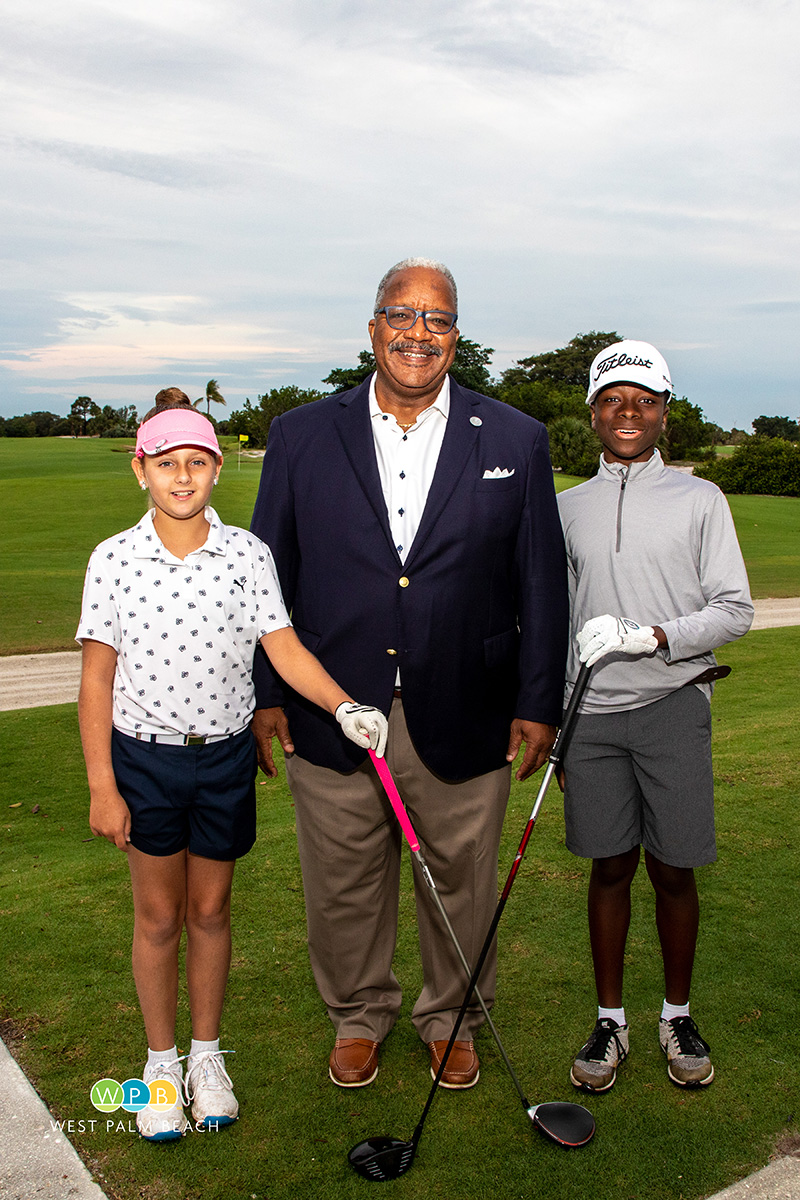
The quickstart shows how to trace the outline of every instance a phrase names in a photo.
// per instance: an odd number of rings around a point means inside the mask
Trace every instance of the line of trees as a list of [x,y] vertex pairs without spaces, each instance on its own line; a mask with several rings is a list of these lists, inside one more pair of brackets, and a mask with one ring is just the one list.
[[[579,334],[562,348],[523,358],[495,379],[489,372],[494,350],[464,337],[459,340],[451,375],[461,385],[495,397],[542,421],[548,428],[553,465],[568,474],[587,476],[595,473],[601,449],[590,423],[590,411],[585,402],[586,382],[592,360],[599,351],[622,338],[616,331],[594,332]],[[289,386],[270,390],[232,413],[219,427],[220,432],[247,436],[250,446],[265,447],[272,418],[296,406],[357,386],[375,370],[375,359],[369,350],[362,350],[355,365],[333,369],[322,382],[329,386],[326,392]],[[748,438],[742,430],[725,431],[704,419],[702,409],[684,397],[673,397],[670,405],[669,428],[660,445],[667,460],[714,458],[714,444]]]
[[[95,436],[113,438],[135,437],[139,420],[135,406],[123,406],[116,409],[109,405],[100,406],[87,396],[79,396],[73,401],[68,416],[60,416],[48,411],[38,411],[8,418],[0,418],[0,437]],[[209,416],[212,403],[225,405],[226,401],[219,389],[218,380],[210,379],[206,386],[205,393],[194,402],[194,407],[198,408],[205,404]]]
[[[563,347],[520,359],[495,379],[489,371],[494,350],[464,337],[459,339],[451,375],[461,385],[496,398],[542,421],[548,427],[553,465],[565,473],[588,477],[596,472],[601,447],[591,427],[589,407],[585,404],[586,382],[592,360],[599,351],[623,338],[617,331],[592,331],[576,335]],[[668,428],[659,445],[666,460],[704,462],[704,474],[727,487],[720,461],[742,465],[746,456],[736,456],[751,443],[780,441],[791,448],[782,454],[785,462],[792,461],[791,446],[799,440],[798,422],[786,417],[762,415],[753,421],[754,436],[735,428],[728,431],[705,419],[701,408],[684,397],[671,397]],[[328,390],[302,389],[293,384],[269,390],[217,422],[210,406],[227,404],[216,379],[209,380],[195,407],[203,405],[221,435],[246,436],[251,447],[265,447],[273,418],[293,408],[357,386],[375,370],[375,360],[370,350],[362,350],[353,366],[333,368],[321,382]],[[101,407],[83,395],[74,401],[66,418],[42,411],[0,421],[0,436],[82,436],[134,437],[138,420],[134,407]],[[714,446],[725,443],[738,446],[732,459],[715,461]],[[761,462],[778,452],[774,449],[746,452]]]
[[68,416],[64,417],[48,411],[38,411],[8,418],[0,418],[0,436],[11,437],[33,437],[96,436],[112,438],[135,436],[138,423],[136,407],[126,406],[116,409],[109,405],[100,407],[89,396],[79,396],[72,404]]

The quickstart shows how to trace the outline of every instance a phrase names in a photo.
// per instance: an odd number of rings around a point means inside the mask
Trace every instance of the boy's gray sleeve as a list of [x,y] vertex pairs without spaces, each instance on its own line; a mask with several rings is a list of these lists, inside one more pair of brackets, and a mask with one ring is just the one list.
[[709,500],[701,523],[698,561],[699,581],[707,605],[697,611],[660,624],[667,638],[669,648],[665,655],[666,661],[680,660],[704,653],[744,635],[750,628],[754,614],[746,571],[729,506],[722,492],[717,491]]

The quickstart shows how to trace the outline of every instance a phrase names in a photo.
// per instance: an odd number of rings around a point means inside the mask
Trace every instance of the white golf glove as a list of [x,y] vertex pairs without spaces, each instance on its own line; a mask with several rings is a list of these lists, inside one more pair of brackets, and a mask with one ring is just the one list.
[[629,618],[605,615],[588,620],[576,636],[580,651],[580,661],[588,666],[592,666],[601,658],[613,651],[634,655],[639,654],[652,654],[659,646],[652,626],[642,626]]
[[372,748],[379,758],[384,755],[388,734],[388,722],[384,714],[377,708],[358,704],[353,702],[342,702],[336,709],[334,714],[346,736],[363,749]]

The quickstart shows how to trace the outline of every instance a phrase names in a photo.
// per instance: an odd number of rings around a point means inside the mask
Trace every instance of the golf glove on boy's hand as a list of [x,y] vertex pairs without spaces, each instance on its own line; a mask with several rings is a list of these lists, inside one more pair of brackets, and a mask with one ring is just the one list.
[[601,658],[613,651],[629,654],[651,654],[659,647],[652,626],[641,626],[630,618],[603,615],[589,620],[577,634],[577,639],[580,651],[580,661],[588,666],[592,666]]
[[372,748],[379,758],[384,755],[388,734],[388,722],[383,713],[377,708],[358,704],[353,702],[342,702],[336,709],[334,714],[346,736],[363,749]]

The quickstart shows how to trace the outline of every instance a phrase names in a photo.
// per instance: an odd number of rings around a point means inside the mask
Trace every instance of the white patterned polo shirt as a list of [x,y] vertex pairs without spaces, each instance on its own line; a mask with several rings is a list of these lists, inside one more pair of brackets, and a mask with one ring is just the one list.
[[239,733],[248,723],[256,703],[251,674],[256,646],[261,636],[291,625],[282,597],[272,555],[267,545],[248,531],[223,524],[214,510],[206,506],[205,516],[210,526],[206,544],[182,560],[169,553],[156,533],[151,509],[136,526],[102,542],[92,553],[87,569],[80,622],[75,640],[91,639],[112,646],[118,653],[113,692],[113,725],[128,735],[170,733],[202,735]]

